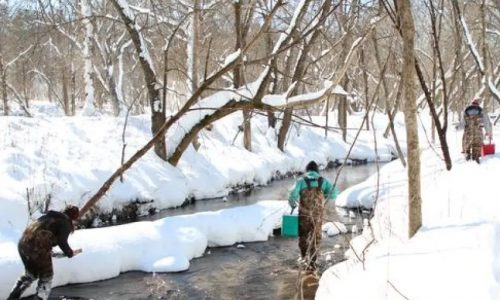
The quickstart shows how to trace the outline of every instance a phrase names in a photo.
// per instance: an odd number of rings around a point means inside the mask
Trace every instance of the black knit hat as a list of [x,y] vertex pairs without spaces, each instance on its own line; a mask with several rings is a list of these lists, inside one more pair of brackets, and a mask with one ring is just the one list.
[[79,215],[79,208],[75,206],[71,205],[67,205],[64,210],[63,212],[72,220],[74,221],[78,219]]
[[311,161],[307,164],[306,168],[306,172],[312,171],[319,172],[319,169],[317,163],[315,161]]

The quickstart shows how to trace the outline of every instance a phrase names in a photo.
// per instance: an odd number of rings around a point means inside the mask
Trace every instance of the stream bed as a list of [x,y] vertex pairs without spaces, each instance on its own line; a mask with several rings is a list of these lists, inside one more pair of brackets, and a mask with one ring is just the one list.
[[[277,230],[274,235],[264,242],[242,243],[227,247],[207,248],[203,257],[192,259],[188,271],[173,273],[162,273],[126,272],[115,278],[97,282],[67,285],[53,289],[50,299],[194,299],[218,300],[243,299],[293,299],[297,290],[299,269],[297,260],[299,256],[298,239],[282,237]],[[262,200],[286,199],[295,179],[289,178],[273,182],[266,187],[258,187],[246,192],[237,193],[221,199],[200,200],[181,208],[165,210],[141,220],[153,220],[170,216],[216,210],[252,204]],[[349,233],[330,237],[323,237],[318,262],[320,274],[330,266],[343,260],[344,254],[353,233]],[[377,171],[375,163],[355,166],[345,166],[342,170],[337,183],[341,191],[364,180]],[[363,213],[359,212],[339,215],[330,202],[327,217],[328,221],[339,221],[345,224],[349,231],[354,224],[360,229],[362,225]],[[323,177],[334,180],[338,169],[329,169],[322,172]]]

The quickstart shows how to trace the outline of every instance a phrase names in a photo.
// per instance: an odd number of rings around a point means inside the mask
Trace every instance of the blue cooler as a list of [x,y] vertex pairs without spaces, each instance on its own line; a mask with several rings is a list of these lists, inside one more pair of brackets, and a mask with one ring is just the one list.
[[299,220],[298,215],[286,214],[282,216],[281,236],[294,237],[298,237],[298,230]]

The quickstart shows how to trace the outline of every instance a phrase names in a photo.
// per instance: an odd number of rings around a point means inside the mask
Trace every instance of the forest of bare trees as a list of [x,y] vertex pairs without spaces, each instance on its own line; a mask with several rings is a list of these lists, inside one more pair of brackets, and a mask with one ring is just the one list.
[[[399,159],[409,166],[409,175],[418,176],[418,142],[415,137],[419,113],[431,115],[433,130],[428,139],[439,144],[440,154],[447,169],[453,168],[445,135],[451,122],[460,121],[462,109],[474,98],[482,98],[487,111],[494,111],[500,103],[498,88],[500,80],[500,2],[491,0],[430,0],[416,1],[402,0],[350,1],[312,0],[109,0],[83,0],[75,1],[53,0],[22,1],[0,0],[0,111],[5,115],[31,115],[30,106],[40,99],[57,103],[67,116],[150,114],[153,139],[110,178],[107,187],[145,152],[152,148],[161,159],[176,165],[186,148],[192,144],[196,147],[198,134],[213,122],[233,112],[243,113],[241,128],[246,149],[252,151],[251,128],[252,116],[264,112],[278,136],[276,146],[284,152],[290,127],[296,117],[327,114],[335,111],[338,115],[338,126],[332,129],[341,132],[345,141],[349,114],[361,111],[380,111],[387,115],[386,136],[398,141],[392,122],[396,113],[404,110],[408,133],[407,141],[416,152],[408,154],[407,162],[398,147]],[[202,111],[202,117],[188,127],[180,140],[165,140],[165,133],[194,109]],[[232,91],[235,98],[216,107],[204,106],[203,99],[222,91]],[[265,99],[267,95],[282,95],[284,99],[302,99],[271,106]],[[366,113],[366,130],[371,125]],[[336,86],[341,86],[345,92],[338,92]],[[106,191],[106,184],[96,198]]]

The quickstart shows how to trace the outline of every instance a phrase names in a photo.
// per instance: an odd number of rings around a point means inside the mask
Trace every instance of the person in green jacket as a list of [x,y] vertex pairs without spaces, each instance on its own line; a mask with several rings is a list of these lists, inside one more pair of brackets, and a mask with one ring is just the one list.
[[307,268],[313,272],[316,268],[316,261],[321,239],[321,231],[324,206],[328,200],[334,200],[340,191],[327,179],[320,176],[317,162],[311,161],[306,165],[306,174],[297,180],[289,196],[289,205],[294,209],[300,202],[299,209],[299,247],[302,261],[306,263]]

